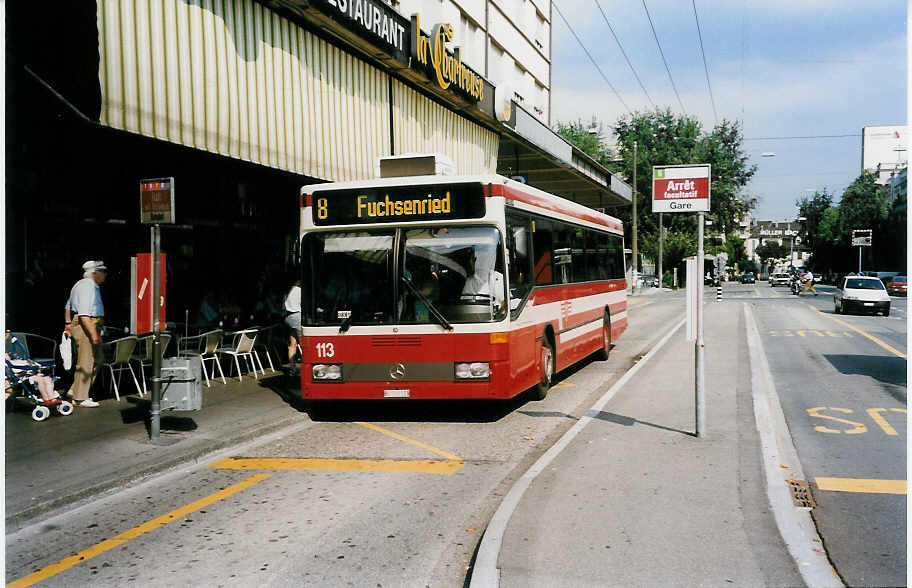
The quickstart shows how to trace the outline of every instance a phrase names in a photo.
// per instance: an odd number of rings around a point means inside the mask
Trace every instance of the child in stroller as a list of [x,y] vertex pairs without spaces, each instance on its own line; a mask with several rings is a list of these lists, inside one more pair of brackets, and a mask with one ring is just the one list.
[[50,407],[56,406],[58,413],[64,416],[71,414],[73,410],[72,403],[61,399],[59,393],[54,390],[54,384],[55,378],[48,374],[49,368],[29,358],[25,346],[7,331],[5,339],[6,343],[5,364],[6,388],[5,395],[7,399],[12,398],[14,403],[19,398],[23,398],[33,405],[32,418],[36,421],[44,421],[50,414]]

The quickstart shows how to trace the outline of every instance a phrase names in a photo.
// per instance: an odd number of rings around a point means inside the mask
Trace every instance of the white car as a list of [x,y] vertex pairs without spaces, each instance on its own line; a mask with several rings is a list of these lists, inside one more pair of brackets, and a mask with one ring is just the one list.
[[770,286],[784,285],[788,286],[790,282],[790,275],[787,273],[774,273],[769,275],[768,281]]
[[861,276],[848,276],[843,278],[834,293],[834,312],[838,314],[846,314],[851,311],[860,312],[868,312],[875,314],[881,311],[885,317],[890,315],[890,298],[881,280],[875,277]]

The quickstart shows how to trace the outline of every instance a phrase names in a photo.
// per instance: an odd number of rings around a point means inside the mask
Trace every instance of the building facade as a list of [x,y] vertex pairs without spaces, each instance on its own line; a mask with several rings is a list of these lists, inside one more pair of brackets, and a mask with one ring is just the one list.
[[[766,275],[771,272],[785,271],[791,268],[803,268],[810,255],[804,244],[803,224],[799,221],[766,221],[756,220],[751,222],[750,237],[744,242],[748,258],[757,263],[760,268],[760,275]],[[784,256],[775,260],[772,264],[764,265],[757,253],[757,248],[769,242],[779,243],[787,252]]]
[[111,270],[105,286],[108,324],[129,325],[129,259],[149,247],[149,229],[139,223],[139,180],[174,177],[176,224],[163,226],[162,248],[168,256],[169,320],[193,320],[201,299],[214,300],[239,323],[262,322],[275,311],[293,273],[297,249],[298,188],[304,184],[376,177],[379,157],[412,153],[442,153],[454,162],[457,173],[503,173],[593,207],[626,206],[631,188],[550,130],[550,5],[542,0],[492,0],[388,3],[380,0],[100,0],[57,5],[50,11],[35,3],[12,3],[7,9],[7,326],[34,331],[61,322],[63,303],[84,259],[104,259]]

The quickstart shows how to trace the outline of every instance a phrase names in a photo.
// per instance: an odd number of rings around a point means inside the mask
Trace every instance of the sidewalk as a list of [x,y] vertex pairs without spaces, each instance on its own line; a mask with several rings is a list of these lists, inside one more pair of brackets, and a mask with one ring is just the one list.
[[518,501],[503,530],[494,573],[485,574],[483,561],[494,561],[481,544],[471,586],[535,587],[568,586],[795,586],[805,584],[779,533],[766,495],[759,441],[752,408],[750,370],[741,303],[725,302],[705,305],[707,424],[704,438],[694,437],[694,344],[685,340],[683,327],[606,403],[556,457],[542,468]]
[[64,417],[54,414],[42,423],[33,421],[25,404],[5,414],[6,530],[57,508],[126,484],[132,481],[199,458],[209,453],[308,419],[295,407],[293,393],[287,393],[289,381],[281,372],[274,373],[266,369],[266,376],[256,380],[245,375],[241,383],[236,377],[227,380],[227,386],[216,379],[208,389],[203,383],[203,410],[183,412],[163,411],[161,419],[160,446],[150,443],[148,428],[148,395],[140,403],[137,396],[103,400],[98,408],[76,408],[72,415]]

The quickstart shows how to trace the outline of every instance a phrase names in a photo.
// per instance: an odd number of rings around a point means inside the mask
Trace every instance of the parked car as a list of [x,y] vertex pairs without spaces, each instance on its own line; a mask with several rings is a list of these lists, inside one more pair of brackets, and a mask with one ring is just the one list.
[[881,280],[876,277],[866,276],[848,276],[843,279],[834,293],[834,312],[838,314],[846,314],[850,312],[870,312],[874,314],[881,312],[888,317],[890,313],[890,298]]
[[790,275],[787,273],[774,273],[769,275],[769,286],[788,286],[790,282]]
[[741,276],[741,283],[746,284],[754,284],[756,281],[755,275],[751,272],[747,272]]
[[903,275],[894,276],[887,284],[886,289],[890,295],[903,296],[907,296],[907,276]]

